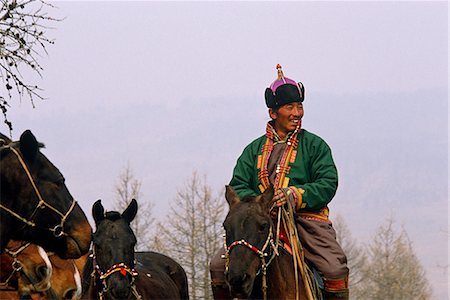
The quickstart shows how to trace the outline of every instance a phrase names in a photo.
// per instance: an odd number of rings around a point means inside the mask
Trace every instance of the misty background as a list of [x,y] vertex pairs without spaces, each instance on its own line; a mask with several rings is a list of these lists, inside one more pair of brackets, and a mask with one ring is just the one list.
[[[37,101],[35,110],[28,101],[15,99],[8,118],[13,122],[13,139],[29,128],[47,147],[43,151],[65,176],[67,186],[90,218],[92,204],[99,198],[108,210],[113,208],[114,185],[121,171],[129,164],[142,184],[142,201],[153,201],[155,218],[161,218],[166,214],[178,188],[182,188],[193,172],[206,176],[208,182],[218,195],[230,179],[237,158],[247,144],[264,133],[268,116],[264,101],[264,90],[276,77],[276,64],[280,62],[287,77],[303,82],[306,90],[304,128],[322,137],[331,146],[340,177],[338,193],[330,205],[331,218],[340,214],[359,241],[370,241],[376,228],[389,216],[406,230],[431,282],[435,299],[448,299],[448,195],[448,2],[125,2],[57,1],[51,13],[65,20],[56,23],[48,35],[55,38],[55,44],[47,48],[49,56],[42,56],[43,78],[35,81],[44,90],[45,101]],[[1,132],[8,133],[4,124]]]

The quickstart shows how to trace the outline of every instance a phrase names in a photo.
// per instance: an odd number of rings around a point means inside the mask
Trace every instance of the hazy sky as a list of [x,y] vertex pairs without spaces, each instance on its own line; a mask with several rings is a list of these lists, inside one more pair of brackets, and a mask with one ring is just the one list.
[[304,128],[321,136],[330,144],[340,175],[339,190],[331,205],[331,216],[341,214],[357,240],[368,241],[387,217],[392,215],[397,225],[405,228],[433,286],[435,299],[448,299],[446,267],[448,263],[448,2],[107,2],[54,2],[58,8],[52,13],[65,19],[48,33],[57,42],[48,49],[49,55],[42,57],[43,79],[38,81],[48,99],[33,110],[28,102],[14,103],[9,116],[14,126],[13,136],[16,140],[24,129],[30,128],[47,147],[44,152],[61,170],[73,195],[89,217],[93,202],[101,197],[106,208],[113,209],[113,185],[128,162],[142,183],[143,200],[155,203],[155,213],[162,221],[177,190],[182,188],[194,171],[207,176],[208,182],[217,194],[229,182],[236,159],[248,143],[263,134],[268,117],[263,97],[265,88],[275,79],[277,62],[282,65],[286,76],[304,83],[306,90]]

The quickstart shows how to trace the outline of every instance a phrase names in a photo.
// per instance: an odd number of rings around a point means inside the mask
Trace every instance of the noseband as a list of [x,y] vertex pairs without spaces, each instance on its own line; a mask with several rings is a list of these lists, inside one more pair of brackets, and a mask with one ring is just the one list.
[[18,255],[28,247],[31,243],[28,242],[19,247],[16,251],[9,250],[8,248],[5,248],[5,252],[13,258],[13,261],[11,265],[13,269],[11,273],[8,277],[4,282],[0,282],[0,289],[9,289],[9,282],[13,277],[16,273],[18,273],[22,271],[22,263],[17,258]]
[[39,209],[48,208],[58,214],[61,218],[61,223],[52,228],[42,228],[47,230],[52,231],[55,237],[60,237],[63,235],[67,235],[64,231],[64,224],[67,218],[73,210],[77,202],[72,198],[72,203],[68,211],[64,214],[43,199],[38,189],[26,164],[17,150],[13,147],[9,145],[0,147],[3,149],[10,149],[16,156],[30,181],[32,186],[39,201],[31,216],[27,219],[21,216],[17,213],[0,203],[0,208],[4,210],[27,225],[34,227],[38,227],[34,220],[35,215]]
[[[95,280],[95,274],[97,273],[102,283],[102,288],[100,292],[98,292],[99,298],[100,300],[104,299],[104,294],[108,292],[107,278],[118,271],[124,278],[128,274],[132,276],[131,284],[131,288],[134,295],[138,300],[142,299],[138,292],[136,288],[135,281],[135,277],[139,275],[135,268],[130,268],[123,262],[112,265],[109,269],[103,272],[101,268],[98,264],[96,258],[95,251],[95,247],[93,247],[93,252],[91,256],[93,260],[93,265],[94,267],[91,275]],[[94,279],[94,283],[96,282]]]

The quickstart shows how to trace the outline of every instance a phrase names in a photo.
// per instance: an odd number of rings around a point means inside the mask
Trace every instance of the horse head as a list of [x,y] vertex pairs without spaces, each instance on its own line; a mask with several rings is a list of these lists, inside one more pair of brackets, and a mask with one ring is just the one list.
[[11,142],[5,135],[0,135],[0,151],[1,169],[0,176],[1,194],[0,198],[1,230],[1,251],[5,248],[8,241],[12,238],[31,242],[40,245],[48,251],[56,252],[60,256],[64,258],[78,258],[89,250],[92,230],[85,215],[66,187],[63,175],[39,150],[44,146],[37,141],[31,131],[27,130],[21,136],[19,142]]
[[272,250],[273,222],[270,213],[271,202],[274,192],[272,185],[261,195],[256,197],[247,197],[240,199],[231,187],[227,185],[225,196],[230,208],[223,225],[226,232],[225,253],[226,263],[226,273],[225,279],[233,296],[239,298],[248,298],[252,292],[256,277],[262,270],[264,273]]
[[104,289],[99,293],[107,299],[127,299],[130,295],[132,287],[134,283],[134,279],[137,274],[134,268],[134,249],[136,242],[136,238],[129,224],[134,218],[137,212],[137,203],[134,198],[122,214],[115,211],[105,212],[100,200],[95,202],[92,209],[96,226],[96,230],[93,236],[93,262],[96,273],[95,277],[99,286]]
[[52,272],[52,267],[45,251],[40,247],[36,245],[19,241],[11,240],[5,249],[5,253],[1,254],[0,282],[17,290],[19,295],[29,295],[32,293],[45,291],[50,288],[50,283]]

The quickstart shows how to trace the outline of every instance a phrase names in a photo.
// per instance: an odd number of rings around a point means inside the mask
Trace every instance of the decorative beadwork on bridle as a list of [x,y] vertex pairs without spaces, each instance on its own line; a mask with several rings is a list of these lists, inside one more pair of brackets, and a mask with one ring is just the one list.
[[102,283],[102,290],[98,293],[100,300],[104,299],[104,294],[108,292],[107,278],[118,271],[123,277],[127,276],[127,274],[131,275],[131,289],[133,294],[135,295],[136,299],[142,299],[142,298],[137,291],[135,283],[135,277],[139,275],[137,271],[136,271],[134,267],[129,267],[123,262],[112,265],[108,270],[104,271],[102,269],[98,264],[96,259],[95,252],[95,247],[93,247],[93,252],[91,256],[93,260],[93,267],[94,265],[93,271],[91,275],[95,280],[95,274],[98,274],[98,278]]
[[[264,296],[264,299],[267,299],[267,268],[278,253],[277,246],[274,242],[272,226],[270,226],[269,232],[263,247],[259,249],[248,242],[244,239],[238,240],[233,242],[228,246],[226,242],[226,238],[224,234],[224,243],[225,255],[222,257],[226,259],[225,266],[225,274],[228,273],[229,267],[229,256],[231,251],[235,246],[240,245],[244,246],[252,251],[258,255],[261,261],[261,266],[257,273],[257,276],[261,271],[262,275],[262,288]],[[269,252],[265,252],[268,248],[273,250],[268,261],[266,263],[266,258],[269,257]]]

